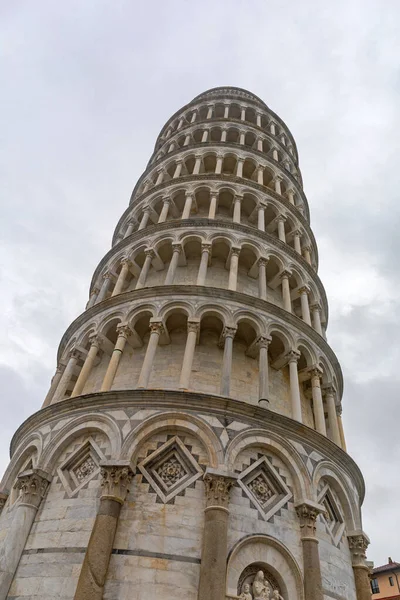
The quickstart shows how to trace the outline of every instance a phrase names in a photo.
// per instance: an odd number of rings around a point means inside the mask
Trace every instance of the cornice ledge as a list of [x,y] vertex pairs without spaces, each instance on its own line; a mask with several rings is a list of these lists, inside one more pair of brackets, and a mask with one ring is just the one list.
[[138,299],[143,298],[167,296],[171,296],[175,298],[180,295],[187,296],[200,296],[232,301],[256,308],[280,318],[301,331],[314,341],[316,345],[321,347],[330,360],[338,378],[339,394],[341,398],[343,391],[343,376],[339,362],[334,352],[325,339],[321,336],[310,326],[305,323],[299,318],[276,305],[266,301],[235,291],[226,290],[209,286],[171,285],[162,285],[134,290],[117,295],[101,302],[88,309],[76,318],[67,329],[62,338],[58,349],[57,358],[59,362],[67,341],[80,326],[102,312],[105,309]]
[[290,418],[268,409],[253,405],[237,400],[209,394],[192,392],[183,392],[176,390],[148,390],[125,390],[88,394],[65,400],[42,409],[32,415],[22,423],[15,433],[10,444],[10,454],[11,458],[23,439],[33,430],[46,424],[56,418],[72,417],[74,413],[90,412],[97,411],[102,412],[106,409],[115,409],[119,407],[137,405],[138,409],[150,407],[161,409],[173,409],[193,411],[197,414],[213,414],[232,417],[243,418],[257,428],[262,427],[282,435],[287,439],[289,433],[291,439],[303,443],[306,438],[307,443],[346,470],[355,483],[362,503],[365,495],[365,483],[359,467],[351,457],[328,438],[317,432],[313,429]]

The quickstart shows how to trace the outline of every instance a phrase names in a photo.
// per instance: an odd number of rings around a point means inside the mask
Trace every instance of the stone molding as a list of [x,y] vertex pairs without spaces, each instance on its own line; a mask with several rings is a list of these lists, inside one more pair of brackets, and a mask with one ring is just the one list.
[[370,541],[368,537],[362,530],[348,533],[347,537],[352,558],[352,563],[353,567],[367,567],[366,562],[366,551],[369,545]]
[[70,418],[94,411],[103,412],[107,409],[116,410],[125,406],[134,407],[150,406],[156,410],[195,411],[201,418],[201,414],[236,417],[240,420],[245,420],[251,426],[272,431],[284,437],[303,444],[305,436],[309,445],[321,453],[347,473],[355,483],[361,504],[365,494],[365,484],[360,470],[354,460],[344,451],[328,438],[305,425],[261,406],[247,404],[241,401],[200,393],[169,390],[147,390],[137,389],[95,393],[75,397],[46,407],[31,415],[16,431],[11,441],[10,450],[11,458],[24,439],[37,429],[56,419]]
[[16,489],[20,491],[19,500],[20,504],[24,504],[38,508],[42,499],[45,494],[51,478],[47,473],[39,469],[32,469],[27,471],[26,471],[19,474],[15,485]]
[[298,317],[278,306],[256,297],[249,296],[240,292],[206,286],[176,285],[165,285],[139,289],[119,294],[101,302],[88,309],[72,322],[62,337],[58,350],[57,358],[58,364],[67,344],[79,327],[88,322],[106,309],[120,305],[126,302],[130,303],[137,299],[172,296],[176,299],[180,296],[192,296],[208,298],[218,298],[225,302],[228,300],[246,305],[251,304],[252,308],[280,318],[289,326],[300,331],[313,341],[325,354],[336,374],[338,385],[338,395],[341,396],[343,388],[343,377],[337,357],[325,339],[316,332],[313,327],[308,325]]
[[129,463],[122,461],[105,461],[100,464],[101,470],[101,485],[102,489],[101,496],[102,499],[111,499],[123,504],[129,491],[129,487],[132,480],[133,474]]

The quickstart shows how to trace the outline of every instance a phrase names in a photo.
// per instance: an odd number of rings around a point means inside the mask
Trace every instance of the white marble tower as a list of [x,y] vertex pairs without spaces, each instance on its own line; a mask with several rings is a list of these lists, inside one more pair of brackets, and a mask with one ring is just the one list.
[[328,303],[318,272],[318,256],[293,137],[284,122],[255,95],[239,88],[223,87],[203,92],[169,119],[159,135],[152,156],[115,231],[112,246],[94,271],[87,308],[68,328],[59,346],[57,369],[42,408],[21,425],[11,442],[11,461],[0,485],[0,600],[102,600],[225,600],[239,597],[245,600],[369,600],[370,592],[365,555],[368,539],[362,530],[360,507],[364,496],[363,476],[346,450],[341,418],[342,372],[326,337]]

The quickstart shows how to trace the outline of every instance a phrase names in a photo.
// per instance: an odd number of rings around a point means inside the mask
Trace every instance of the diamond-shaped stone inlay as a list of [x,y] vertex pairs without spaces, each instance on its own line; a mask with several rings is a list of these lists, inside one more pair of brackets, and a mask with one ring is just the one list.
[[338,545],[342,537],[345,527],[344,519],[341,508],[338,501],[336,500],[335,495],[327,483],[322,489],[318,497],[318,502],[325,507],[325,513],[320,516],[321,520],[325,525],[326,530],[331,537],[334,544]]
[[202,469],[186,447],[178,437],[174,436],[142,461],[138,466],[140,471],[159,497],[164,503],[168,502],[187,487],[199,478],[203,473]]
[[69,496],[71,497],[77,494],[81,488],[100,473],[99,463],[106,458],[105,457],[95,441],[90,437],[84,444],[75,449],[58,468],[58,474]]
[[292,496],[292,493],[278,472],[265,456],[264,456],[252,464],[238,476],[238,483],[265,520],[269,520],[277,511],[285,505]]

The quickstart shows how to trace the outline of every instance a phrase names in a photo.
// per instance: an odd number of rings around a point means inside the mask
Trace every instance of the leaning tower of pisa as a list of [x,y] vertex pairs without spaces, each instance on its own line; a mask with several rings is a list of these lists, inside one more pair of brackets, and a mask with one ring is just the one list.
[[11,459],[0,488],[0,599],[137,600],[366,600],[371,597],[365,556],[368,540],[360,519],[365,486],[358,467],[347,453],[341,419],[342,375],[338,361],[327,341],[328,303],[318,272],[318,255],[293,137],[284,122],[255,95],[239,88],[225,87],[205,91],[171,117],[158,136],[153,153],[116,228],[110,250],[103,256],[91,280],[89,303],[60,339],[56,370],[42,408],[20,425],[11,442]]

